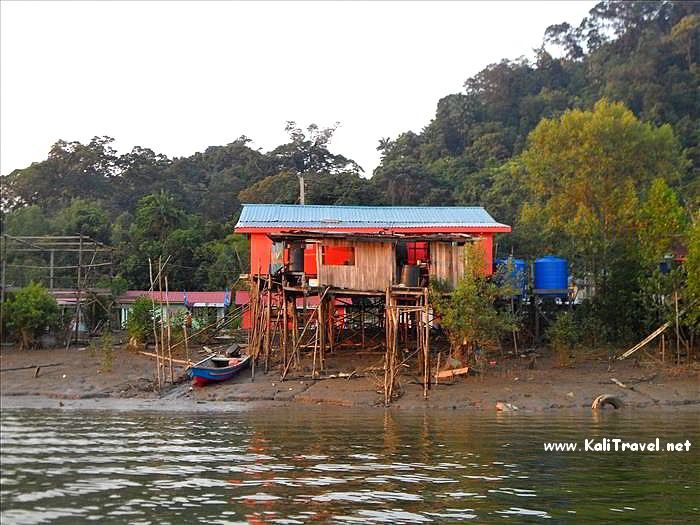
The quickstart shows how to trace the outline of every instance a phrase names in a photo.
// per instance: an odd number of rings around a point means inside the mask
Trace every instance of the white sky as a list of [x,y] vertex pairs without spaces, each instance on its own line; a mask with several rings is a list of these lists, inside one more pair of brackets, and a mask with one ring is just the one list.
[[57,139],[87,141],[96,134],[113,136],[120,153],[139,145],[170,156],[188,156],[211,145],[225,145],[243,134],[253,139],[253,145],[266,151],[286,141],[284,122],[291,119],[304,126],[313,121],[322,126],[341,122],[330,149],[357,160],[369,176],[380,159],[376,147],[380,137],[394,137],[406,130],[420,131],[434,115],[439,98],[461,90],[465,80],[492,62],[532,54],[548,25],[565,21],[577,25],[596,2],[395,2],[263,3],[241,2],[1,2],[0,7],[0,174],[46,159],[50,147]]

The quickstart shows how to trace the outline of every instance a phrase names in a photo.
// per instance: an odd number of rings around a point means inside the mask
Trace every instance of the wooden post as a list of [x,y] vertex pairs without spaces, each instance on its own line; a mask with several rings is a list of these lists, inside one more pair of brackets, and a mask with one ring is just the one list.
[[[81,288],[82,266],[82,246],[83,236],[81,231],[79,242],[78,260],[77,277],[77,290],[75,331],[74,332],[76,342],[79,337],[79,331],[81,312]],[[66,348],[70,346],[71,341],[70,337]]]
[[678,296],[678,291],[676,290],[674,291],[675,313],[675,322],[676,344],[676,364],[680,364],[680,336],[679,319]]
[[[334,353],[336,333],[335,332],[336,327],[335,324],[336,316],[335,303],[335,295],[330,295],[330,296],[327,308],[327,326],[328,330],[327,343],[328,350],[332,355]],[[325,349],[321,354],[321,370],[325,371]]]
[[[5,250],[7,250],[7,246],[5,244],[2,251],[2,269],[0,269],[0,326],[6,326],[2,322],[5,316]],[[7,243],[4,236],[2,237],[3,244]]]
[[437,385],[439,382],[440,362],[441,360],[441,352],[438,353],[437,361],[435,379],[435,384]]
[[174,373],[172,357],[171,338],[171,326],[169,318],[170,313],[169,310],[170,305],[169,300],[169,292],[168,279],[165,275],[165,282],[166,304],[166,313],[165,318],[167,325],[167,343],[169,363],[170,381],[174,384]]
[[[320,297],[317,319],[317,332],[320,358],[321,364],[323,360],[322,356],[324,353],[326,345],[327,327],[327,309],[328,303],[325,297]],[[322,364],[319,368],[323,369]]]
[[319,345],[319,341],[321,332],[321,327],[318,325],[314,335],[314,345],[312,359],[312,372],[311,377],[314,378],[316,377],[316,369],[317,353]]
[[149,273],[151,296],[152,310],[151,308],[152,327],[154,338],[154,348],[156,356],[156,384],[159,391],[161,387],[160,362],[160,358],[158,350],[158,340],[156,322],[153,314],[155,309],[155,301],[153,297],[154,283],[151,257],[148,258],[149,268]]
[[288,337],[288,322],[289,324],[288,315],[288,308],[289,308],[287,295],[284,287],[284,283],[283,281],[282,294],[283,317],[282,338],[282,366],[286,365],[287,359]]
[[361,335],[361,346],[364,350],[365,346],[365,323],[364,298],[361,299],[360,308],[360,313]]
[[161,361],[161,372],[163,376],[163,382],[164,384],[166,379],[165,364],[165,331],[164,324],[163,301],[163,280],[162,275],[163,269],[161,256],[158,257],[158,277],[159,303],[160,325],[160,337],[161,345],[160,343]]
[[297,360],[299,356],[298,349],[299,344],[298,319],[298,314],[296,306],[296,297],[292,296],[290,307],[292,325],[291,329],[292,333],[292,355],[289,356],[290,361],[291,359]]
[[666,362],[665,361],[665,334],[662,333],[661,340],[661,345],[662,363]]
[[[280,325],[280,321],[284,308],[281,308],[278,301],[277,308],[277,315],[275,320],[271,338],[274,345],[274,339],[278,332],[278,329],[281,329]],[[269,366],[270,356],[272,349],[272,345],[271,345],[266,353],[265,358],[265,373],[269,373]],[[281,336],[280,334],[278,341],[281,341]]]
[[271,331],[272,301],[272,281],[271,276],[272,275],[268,274],[268,284],[267,295],[266,312],[265,335],[265,346],[264,350],[266,356],[269,355],[270,349],[272,343],[271,338]]
[[51,250],[50,253],[49,282],[49,289],[54,289],[54,250]]
[[390,404],[393,396],[396,372],[396,360],[397,338],[399,335],[398,313],[395,307],[393,296],[391,294],[391,289],[387,287],[385,297],[385,332],[386,342],[385,363],[384,367],[385,371],[384,385],[385,401],[386,407]]
[[424,331],[423,343],[424,357],[424,398],[427,399],[431,384],[430,375],[430,346],[429,342],[430,336],[429,309],[429,296],[428,289],[424,288],[423,306],[423,310],[418,314],[422,317],[421,321]]
[[186,361],[190,361],[189,357],[188,338],[187,328],[186,321],[183,325],[184,345],[186,357]]

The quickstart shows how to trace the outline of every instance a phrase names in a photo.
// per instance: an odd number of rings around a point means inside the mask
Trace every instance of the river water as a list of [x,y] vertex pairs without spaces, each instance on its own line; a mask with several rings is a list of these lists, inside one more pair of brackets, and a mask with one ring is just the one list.
[[[652,411],[530,415],[448,411],[416,412],[301,407],[236,412],[200,413],[8,409],[1,416],[2,507],[0,519],[3,525],[18,523],[276,523],[318,523],[593,522],[700,522],[700,415],[697,411],[665,412]],[[578,442],[581,448],[585,438],[620,438],[635,442],[660,438],[660,442],[691,440],[690,452],[544,452],[544,441]]]

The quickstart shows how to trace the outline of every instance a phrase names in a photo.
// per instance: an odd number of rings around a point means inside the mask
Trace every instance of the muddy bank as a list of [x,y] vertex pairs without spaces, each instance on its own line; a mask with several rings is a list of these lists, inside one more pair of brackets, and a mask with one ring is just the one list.
[[[67,408],[88,408],[202,410],[240,410],[250,406],[300,403],[363,407],[382,407],[381,370],[366,371],[381,364],[381,354],[368,354],[357,356],[330,356],[325,376],[356,371],[351,378],[308,379],[310,372],[290,373],[286,381],[280,381],[277,369],[265,373],[258,368],[252,381],[250,370],[242,372],[237,378],[221,384],[194,389],[184,378],[182,365],[174,369],[183,380],[159,394],[154,391],[154,366],[151,358],[116,348],[111,369],[106,371],[103,359],[89,350],[80,348],[26,351],[4,348],[0,354],[0,368],[5,369],[29,366],[33,368],[1,372],[0,391],[3,407],[20,406],[63,406]],[[528,368],[529,360],[507,360],[479,375],[455,378],[433,386],[428,400],[423,399],[423,389],[414,370],[408,368],[401,379],[402,396],[394,402],[393,409],[461,409],[494,410],[499,401],[525,412],[564,409],[589,409],[594,398],[602,393],[614,395],[630,408],[654,407],[675,410],[700,407],[700,373],[693,368],[677,369],[647,365],[638,366],[632,361],[617,362],[609,372],[607,359],[592,359],[568,368],[558,368],[553,359],[545,356],[537,360],[535,369]],[[38,374],[33,366],[60,362],[60,366],[41,368]],[[627,388],[615,384],[613,377]]]

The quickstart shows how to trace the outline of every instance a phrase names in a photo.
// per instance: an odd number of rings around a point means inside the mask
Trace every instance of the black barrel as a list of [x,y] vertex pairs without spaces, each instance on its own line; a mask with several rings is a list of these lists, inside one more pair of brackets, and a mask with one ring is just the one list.
[[290,248],[290,272],[304,272],[304,244],[293,244]]
[[420,276],[420,268],[415,265],[405,265],[402,267],[401,278],[401,284],[408,287],[415,287],[419,286]]

